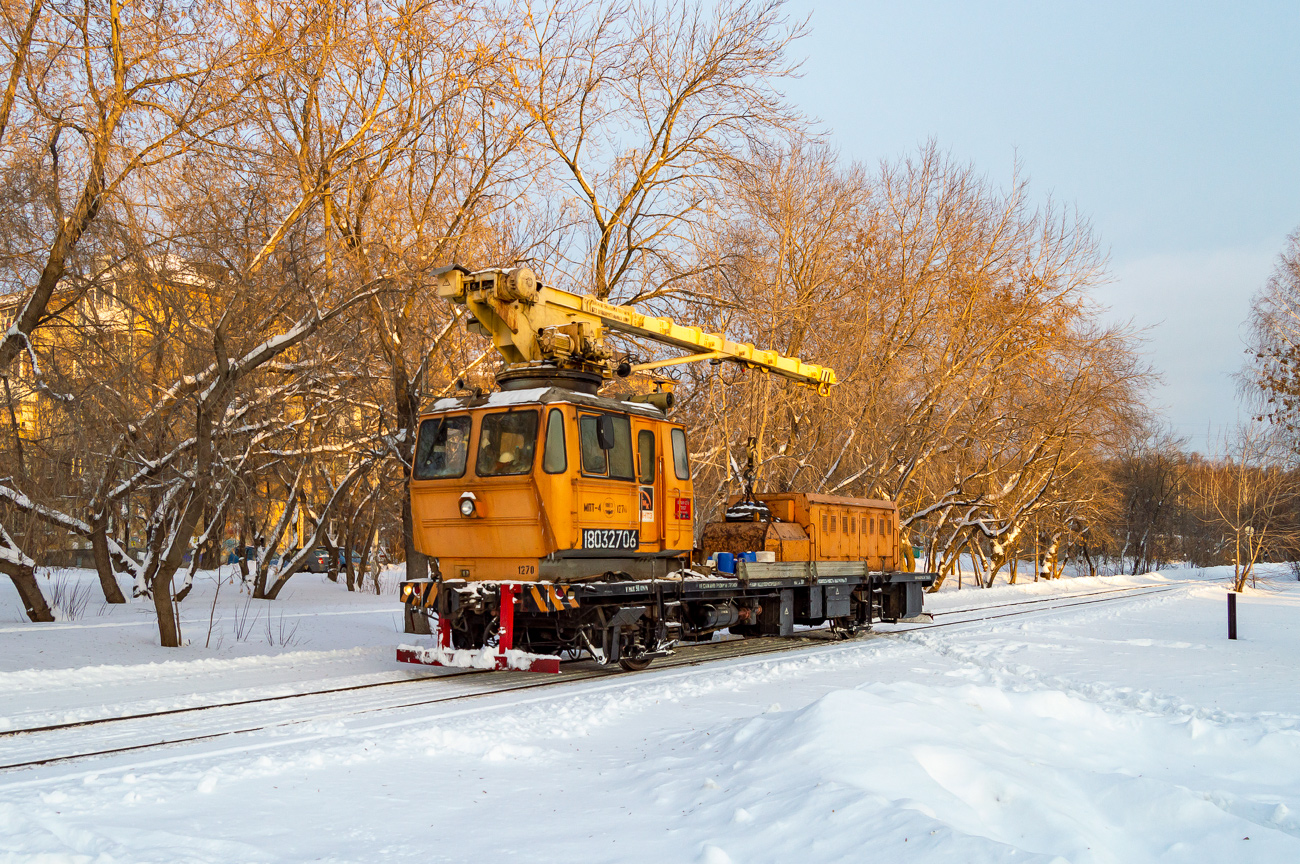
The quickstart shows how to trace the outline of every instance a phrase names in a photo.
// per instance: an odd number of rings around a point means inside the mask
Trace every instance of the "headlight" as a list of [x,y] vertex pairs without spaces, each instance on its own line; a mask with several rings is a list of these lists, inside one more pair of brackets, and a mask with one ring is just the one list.
[[473,516],[475,509],[475,503],[473,499],[469,498],[462,498],[459,503],[459,509],[463,516],[468,517]]

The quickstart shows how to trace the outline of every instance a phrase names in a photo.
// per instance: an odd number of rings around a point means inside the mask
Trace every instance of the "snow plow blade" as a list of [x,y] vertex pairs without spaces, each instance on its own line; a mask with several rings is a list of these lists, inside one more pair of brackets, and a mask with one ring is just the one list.
[[402,645],[397,648],[396,658],[399,662],[453,668],[524,671],[544,673],[560,673],[559,656],[538,655],[516,650],[499,651],[495,648],[485,647],[479,650],[455,649]]
[[454,668],[526,671],[548,673],[559,673],[559,657],[554,655],[538,655],[513,648],[514,636],[514,610],[523,586],[518,584],[504,583],[500,585],[500,622],[496,646],[487,645],[477,648],[452,648],[452,631],[445,619],[438,618],[435,634],[437,644],[432,646],[398,645],[396,659],[400,662]]

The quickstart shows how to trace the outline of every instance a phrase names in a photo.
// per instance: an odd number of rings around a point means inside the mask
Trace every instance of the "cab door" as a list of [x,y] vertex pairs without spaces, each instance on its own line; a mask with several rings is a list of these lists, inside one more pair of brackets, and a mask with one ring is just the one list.
[[663,500],[662,489],[662,466],[660,444],[657,432],[657,424],[634,417],[632,423],[636,462],[639,521],[640,527],[641,551],[660,551],[660,541],[662,537]]
[[687,443],[684,429],[675,425],[661,424],[662,437],[659,443],[664,455],[659,487],[663,494],[660,509],[662,516],[664,551],[690,552],[694,545],[693,513],[694,509],[693,492]]
[[639,552],[641,530],[637,504],[634,447],[628,415],[609,412],[580,410],[578,415],[580,474],[573,477],[576,535],[574,549],[625,554]]

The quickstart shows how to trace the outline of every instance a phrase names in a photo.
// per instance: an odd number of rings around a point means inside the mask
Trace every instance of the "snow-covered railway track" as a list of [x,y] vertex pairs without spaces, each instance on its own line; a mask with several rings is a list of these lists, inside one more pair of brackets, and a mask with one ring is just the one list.
[[[586,661],[566,662],[563,675],[542,677],[527,673],[468,671],[314,691],[13,730],[0,733],[5,755],[0,773],[211,740],[219,738],[388,711],[457,702],[485,696],[550,687],[626,673]],[[997,619],[1047,613],[1080,606],[1129,600],[1177,590],[1183,583],[1141,586],[942,611],[935,615],[977,615],[925,624],[914,624],[865,635],[880,638],[916,631],[979,623]],[[651,670],[703,665],[730,659],[825,647],[834,639],[827,630],[801,631],[795,638],[759,638],[683,646],[673,657],[658,661]],[[409,689],[393,686],[421,682],[437,691],[414,699]],[[977,614],[1013,606],[1031,606],[993,615]],[[168,725],[160,725],[159,720],[176,720]]]
[[[195,742],[301,724],[379,712],[459,701],[483,696],[548,687],[626,673],[615,667],[601,667],[589,661],[566,662],[563,676],[540,676],[530,673],[469,671],[246,700],[5,731],[0,737],[5,746],[1,772]],[[814,631],[793,639],[767,638],[728,641],[683,647],[672,657],[656,662],[654,669],[699,665],[725,659],[789,651],[830,641],[827,631]],[[379,690],[386,685],[421,683],[437,689],[436,694],[413,699],[409,688]],[[178,722],[160,726],[160,719]]]
[[[970,617],[924,624],[913,624],[890,632],[898,632],[931,629],[1045,612],[1085,605],[1110,602],[1170,592],[1191,581],[1181,581],[1154,585],[1134,586],[1027,600],[950,610],[933,613],[933,617],[953,615],[975,615]],[[1034,608],[988,615],[978,614],[993,610],[1033,605]],[[1117,596],[1101,596],[1097,595],[1121,595]],[[1093,598],[1084,600],[1076,598]]]
[[[0,740],[16,736],[65,730],[195,713],[221,709],[268,703],[407,684],[417,684],[429,681],[429,676],[393,680],[387,680],[319,690],[313,690],[245,699],[229,702],[222,702],[103,717],[44,725],[0,730]],[[481,673],[486,670],[469,670],[461,672],[450,672],[435,677],[450,678]]]

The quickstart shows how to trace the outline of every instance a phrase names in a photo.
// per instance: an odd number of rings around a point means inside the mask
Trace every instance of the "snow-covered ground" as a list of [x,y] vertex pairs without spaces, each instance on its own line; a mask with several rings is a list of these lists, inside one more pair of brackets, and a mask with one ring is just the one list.
[[[412,677],[412,672],[393,663],[393,647],[402,637],[402,610],[396,594],[351,593],[321,574],[298,573],[277,601],[258,601],[240,593],[233,566],[222,568],[222,584],[218,591],[215,572],[199,574],[191,595],[181,604],[182,634],[188,645],[181,649],[161,648],[152,603],[144,600],[116,606],[104,604],[93,570],[61,570],[41,579],[49,596],[57,583],[63,604],[78,584],[89,598],[77,619],[44,624],[27,623],[16,592],[7,578],[0,578],[0,730],[296,692],[387,678]],[[395,585],[400,571],[391,571],[380,578],[386,590]]]
[[[849,861],[1300,862],[1300,587],[1281,566],[1240,600],[1240,641],[1225,640],[1225,572],[1180,570],[1148,576],[1082,579],[942,593],[926,600],[932,612],[1140,585],[1169,585],[1174,590],[1085,605],[730,661],[363,714],[342,707],[333,715],[251,734],[0,774],[0,861],[570,861],[723,862]],[[147,605],[135,605],[52,625],[0,624],[0,714],[11,729],[39,718],[85,717],[332,686],[337,683],[429,676],[413,687],[434,695],[453,683],[391,661],[401,619],[394,596],[359,597],[306,573],[293,582],[294,596],[270,605],[273,632],[233,639],[239,596],[224,587],[216,612],[225,639],[204,649],[211,588],[185,601],[189,649],[158,649]],[[281,646],[277,618],[297,615],[299,640]],[[181,735],[188,721],[174,716],[157,720]]]

